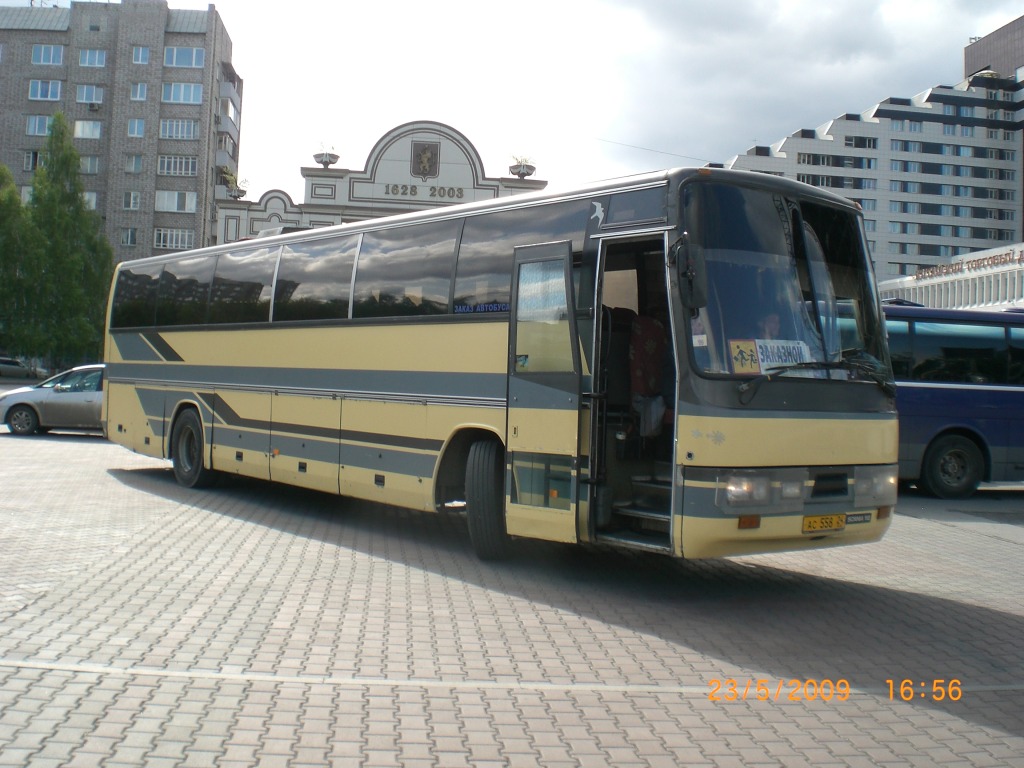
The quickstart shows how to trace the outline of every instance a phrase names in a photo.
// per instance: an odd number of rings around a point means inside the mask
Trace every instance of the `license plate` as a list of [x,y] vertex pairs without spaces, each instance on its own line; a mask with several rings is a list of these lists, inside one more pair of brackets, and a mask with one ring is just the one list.
[[846,523],[846,514],[834,514],[832,515],[804,516],[802,524],[802,533],[818,533],[844,530]]

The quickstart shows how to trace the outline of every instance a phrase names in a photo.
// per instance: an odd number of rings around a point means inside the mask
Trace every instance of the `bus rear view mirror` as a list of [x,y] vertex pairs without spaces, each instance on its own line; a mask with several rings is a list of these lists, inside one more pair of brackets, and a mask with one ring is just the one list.
[[685,307],[692,310],[698,309],[705,306],[707,302],[707,277],[702,248],[695,244],[690,243],[688,234],[684,233],[671,248],[671,256],[679,271],[679,281],[681,300]]

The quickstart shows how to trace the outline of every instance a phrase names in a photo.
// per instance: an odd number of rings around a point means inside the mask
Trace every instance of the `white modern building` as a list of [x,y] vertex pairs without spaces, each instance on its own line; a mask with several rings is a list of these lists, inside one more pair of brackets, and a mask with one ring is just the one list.
[[831,190],[863,206],[868,239],[879,280],[946,263],[960,255],[1021,241],[1022,167],[1021,132],[1018,121],[1021,93],[1015,72],[1009,77],[985,70],[954,86],[935,86],[911,98],[890,98],[862,112],[842,115],[814,129],[803,129],[769,146],[756,146],[725,164],[730,167],[784,175]]

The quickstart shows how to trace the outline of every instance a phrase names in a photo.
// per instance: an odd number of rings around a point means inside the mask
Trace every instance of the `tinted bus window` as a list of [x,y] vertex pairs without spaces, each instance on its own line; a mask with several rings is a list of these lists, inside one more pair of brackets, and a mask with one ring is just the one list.
[[1009,363],[1008,383],[1015,385],[1024,385],[1024,327],[1010,327],[1010,334]]
[[898,379],[910,379],[911,375],[913,358],[910,341],[909,326],[908,321],[892,320],[887,320],[887,328],[890,354],[894,377]]
[[666,217],[665,207],[667,198],[665,188],[661,186],[652,188],[632,191],[613,195],[609,201],[607,218],[604,226],[608,226],[645,221],[663,221]]
[[308,242],[285,245],[280,260],[274,298],[273,321],[345,319],[349,314],[352,270],[359,241],[358,234]]
[[206,323],[210,291],[217,256],[205,255],[185,258],[177,261],[167,262],[160,277],[157,299],[156,325],[189,325]]
[[515,246],[557,241],[571,240],[574,254],[582,253],[590,201],[574,201],[550,206],[526,208],[471,218],[467,220],[459,250],[454,297],[454,312],[459,313],[509,312],[512,267]]
[[913,379],[922,381],[951,382],[981,384],[1005,384],[1007,379],[1006,372],[1007,349],[1004,328],[981,325],[917,321],[914,326],[914,360]]
[[219,255],[211,293],[209,323],[269,322],[272,284],[279,248],[256,249]]
[[446,314],[448,308],[456,240],[460,221],[442,221],[364,234],[357,269],[353,310],[353,317],[379,317]]
[[111,316],[111,328],[140,327],[148,327],[153,325],[155,321],[157,288],[160,275],[163,269],[163,264],[125,267],[118,274]]

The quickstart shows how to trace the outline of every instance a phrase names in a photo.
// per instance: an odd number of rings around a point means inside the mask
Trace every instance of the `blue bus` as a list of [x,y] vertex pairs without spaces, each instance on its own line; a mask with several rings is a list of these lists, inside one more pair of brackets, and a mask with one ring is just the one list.
[[892,366],[897,385],[897,408],[899,419],[899,474],[901,481],[915,482],[922,491],[943,498],[964,498],[974,493],[982,481],[1024,481],[1024,313],[936,309],[901,303],[884,304]]

